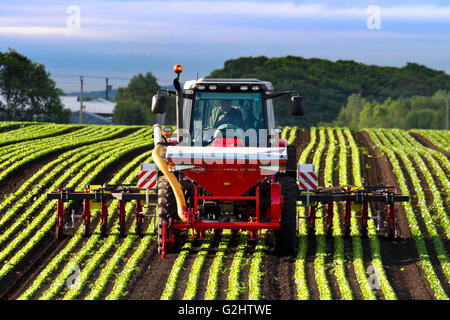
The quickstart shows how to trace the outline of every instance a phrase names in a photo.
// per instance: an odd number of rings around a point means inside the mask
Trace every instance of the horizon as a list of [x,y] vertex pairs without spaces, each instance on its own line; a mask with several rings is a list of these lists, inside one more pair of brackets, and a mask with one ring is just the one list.
[[84,75],[84,92],[104,90],[106,76],[114,89],[125,86],[135,74],[151,72],[162,86],[170,85],[173,77],[172,66],[179,63],[184,66],[184,80],[208,76],[213,70],[223,68],[225,61],[242,57],[265,56],[269,58],[291,56],[326,59],[331,61],[348,60],[371,65],[401,67],[410,62],[450,74],[450,5],[444,1],[370,1],[364,0],[356,4],[350,0],[340,1],[256,1],[252,0],[230,1],[98,1],[17,0],[10,4],[1,4],[0,23],[0,50],[4,51],[11,47],[36,62],[44,65],[59,88],[68,93],[79,91],[80,85],[79,77]]

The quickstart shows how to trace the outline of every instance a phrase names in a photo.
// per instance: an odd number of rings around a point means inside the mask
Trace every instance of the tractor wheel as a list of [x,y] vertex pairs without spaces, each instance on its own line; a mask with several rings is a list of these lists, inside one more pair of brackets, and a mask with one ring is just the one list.
[[171,187],[169,182],[165,176],[159,176],[158,179],[158,217],[157,221],[158,229],[158,253],[162,254],[161,253],[162,245],[162,228],[163,222],[166,222],[167,230],[166,238],[170,238],[173,234],[175,242],[173,246],[166,245],[166,251],[174,250],[182,244],[183,240],[182,233],[178,230],[173,230],[172,225],[175,220],[179,220],[177,210],[177,205],[174,193]]
[[287,175],[291,176],[295,178],[297,177],[297,151],[295,147],[296,146],[288,146],[287,149],[287,157],[288,155],[286,171]]
[[280,230],[275,231],[275,249],[278,254],[285,255],[296,255],[298,248],[298,226],[299,224],[296,204],[297,200],[297,192],[298,188],[295,178],[290,176],[279,176],[278,181],[281,185],[281,192],[283,199],[282,209],[281,213]]

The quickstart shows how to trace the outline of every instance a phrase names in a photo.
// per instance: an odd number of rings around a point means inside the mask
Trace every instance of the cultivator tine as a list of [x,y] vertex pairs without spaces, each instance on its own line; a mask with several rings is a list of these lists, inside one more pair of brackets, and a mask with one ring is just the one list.
[[[90,224],[91,214],[90,203],[89,199],[84,199],[83,202],[83,225],[84,231],[83,229],[84,236],[89,236],[90,232]],[[89,192],[89,190],[87,187],[87,191],[86,191],[86,188],[84,192]]]
[[138,199],[136,202],[136,232],[140,238],[141,236],[142,238],[142,225],[143,211],[141,202]]
[[108,209],[107,205],[108,203],[106,199],[103,199],[101,203],[101,235],[102,237],[106,237],[107,233],[108,213]]
[[394,240],[396,237],[396,225],[395,210],[394,203],[390,203],[392,204],[388,204],[388,237],[392,240]]
[[368,203],[369,202],[365,201],[362,203],[361,218],[360,216],[361,228],[361,234],[363,238],[367,238],[368,234]]
[[56,227],[56,235],[57,239],[62,239],[64,235],[64,205],[63,201],[59,200],[58,199],[56,206],[57,215],[56,220],[57,220]]
[[348,200],[345,202],[344,221],[344,236],[348,238],[350,236],[351,230],[351,208],[352,202]]
[[119,225],[119,235],[120,237],[124,237],[125,235],[125,213],[126,215],[125,208],[125,203],[123,200],[119,200],[118,203],[118,207]]
[[326,204],[326,212],[327,210],[326,219],[326,228],[325,226],[326,235],[329,239],[330,238],[332,237],[333,219],[333,215],[334,203],[332,202],[330,202]]
[[311,237],[312,236],[315,234],[315,227],[316,211],[316,207],[314,206],[312,206],[308,208],[308,233]]

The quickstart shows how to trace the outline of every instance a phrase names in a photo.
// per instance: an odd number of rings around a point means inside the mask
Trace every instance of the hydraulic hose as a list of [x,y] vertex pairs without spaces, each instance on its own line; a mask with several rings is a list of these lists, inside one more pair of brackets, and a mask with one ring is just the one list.
[[164,159],[163,153],[166,151],[164,146],[161,144],[157,144],[152,153],[152,157],[155,164],[168,180],[171,187],[174,193],[177,204],[177,209],[178,217],[183,221],[181,222],[186,222],[186,218],[184,214],[186,207],[186,203],[183,191],[180,184],[175,176],[172,172],[169,172],[167,164]]

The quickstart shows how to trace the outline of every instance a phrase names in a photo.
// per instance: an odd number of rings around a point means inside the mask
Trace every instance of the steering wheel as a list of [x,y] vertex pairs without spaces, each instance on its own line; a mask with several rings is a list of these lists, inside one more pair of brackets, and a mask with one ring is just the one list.
[[226,131],[227,129],[236,131],[240,128],[236,126],[237,125],[226,123],[228,124],[223,124],[219,126],[216,130],[214,134],[213,139],[217,138],[217,137],[222,131]]

